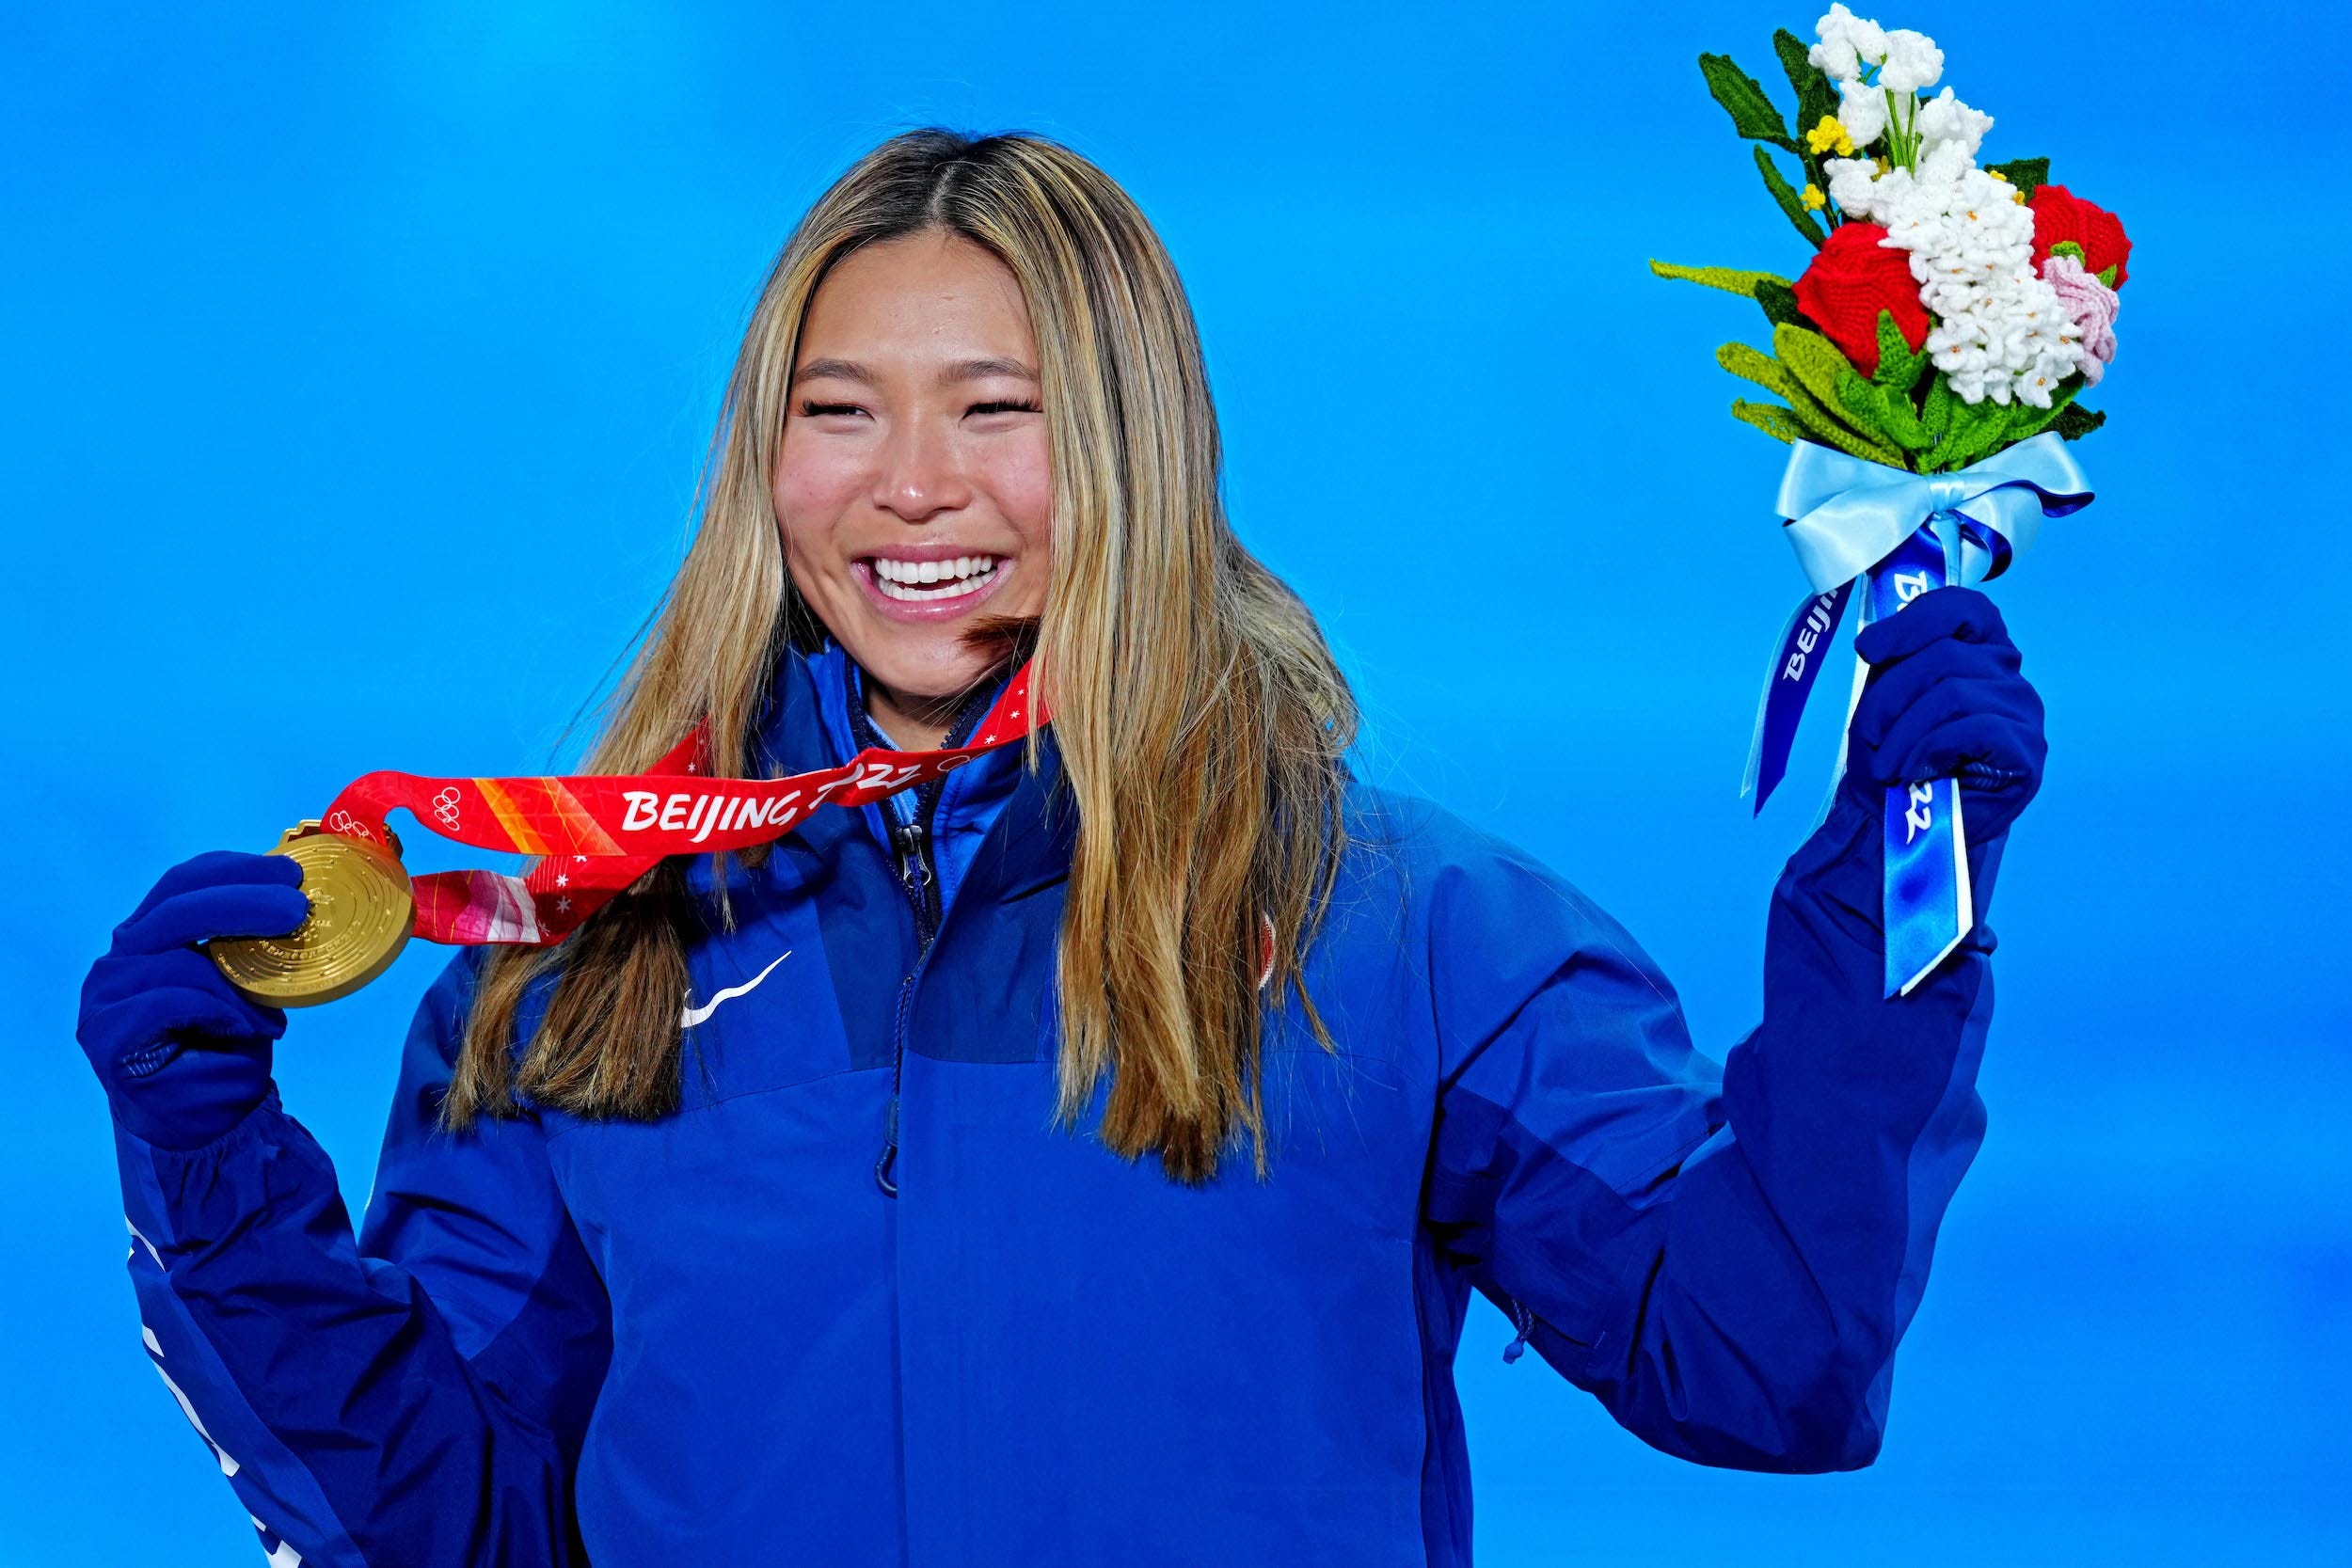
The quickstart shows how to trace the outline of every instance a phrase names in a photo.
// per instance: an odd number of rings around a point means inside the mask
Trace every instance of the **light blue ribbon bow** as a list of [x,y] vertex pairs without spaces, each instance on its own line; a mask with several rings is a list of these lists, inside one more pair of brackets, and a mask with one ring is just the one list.
[[[2093,500],[2087,479],[2056,432],[2044,432],[1953,473],[1914,474],[1802,439],[1794,443],[1777,499],[1787,535],[1815,591],[1785,625],[1758,711],[1743,791],[1754,794],[1757,810],[1785,773],[1788,750],[1820,663],[1813,652],[1834,631],[1852,585],[1864,581],[1862,624],[1896,612],[1926,588],[1989,579],[2035,541],[2042,518],[2067,515]],[[1888,996],[1906,993],[1955,948],[1974,923],[1957,780],[1939,780],[1887,791],[1885,906]],[[1858,700],[1864,672],[1858,669],[1852,693]]]
[[1965,581],[1998,575],[2010,555],[2031,547],[2043,516],[2065,516],[2093,499],[2087,479],[2058,433],[2046,431],[1953,473],[1929,475],[1906,472],[1808,441],[1795,442],[1780,487],[1776,512],[1788,521],[1786,533],[1817,594],[1863,576],[1890,555],[1928,519],[1942,512],[1974,524],[1992,544],[1967,540],[1968,548],[1991,548],[1994,558],[1980,571],[1962,571]]

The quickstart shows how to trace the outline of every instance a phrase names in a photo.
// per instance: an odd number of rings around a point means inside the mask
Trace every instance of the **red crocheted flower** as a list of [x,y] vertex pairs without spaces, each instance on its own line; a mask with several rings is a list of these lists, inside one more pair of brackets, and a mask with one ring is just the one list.
[[2112,287],[2121,288],[2124,280],[2131,244],[2117,217],[2100,207],[2073,196],[2064,186],[2045,183],[2038,187],[2028,203],[2034,213],[2034,247],[2032,259],[2037,274],[2055,245],[2070,241],[2082,247],[2084,269],[2095,275],[2112,264],[2117,270]]
[[1800,307],[1864,375],[1875,374],[1879,360],[1877,324],[1880,310],[1889,310],[1908,345],[1915,351],[1925,342],[1931,322],[1904,249],[1881,245],[1887,230],[1878,225],[1850,221],[1835,229],[1793,288]]

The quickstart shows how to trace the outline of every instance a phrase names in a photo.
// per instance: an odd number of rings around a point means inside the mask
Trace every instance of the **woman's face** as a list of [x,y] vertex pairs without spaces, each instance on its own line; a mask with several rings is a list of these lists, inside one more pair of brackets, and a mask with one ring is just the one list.
[[772,494],[793,584],[852,658],[902,708],[955,696],[985,673],[992,655],[964,645],[963,634],[979,615],[1038,615],[1048,578],[1052,483],[1035,341],[1016,277],[993,255],[964,238],[931,232],[865,245],[835,263],[813,295],[801,337]]

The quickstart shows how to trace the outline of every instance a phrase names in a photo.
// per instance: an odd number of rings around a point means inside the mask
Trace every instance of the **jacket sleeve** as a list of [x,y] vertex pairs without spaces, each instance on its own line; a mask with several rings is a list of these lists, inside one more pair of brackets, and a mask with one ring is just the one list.
[[[1423,1212],[1440,1251],[1509,1313],[1543,1357],[1651,1446],[1708,1465],[1788,1472],[1859,1468],[1875,1458],[1883,1433],[1895,1346],[1918,1304],[1939,1220],[1983,1134],[1983,1109],[1973,1085],[1991,1007],[1990,933],[1982,925],[1906,998],[1882,997],[1879,824],[1842,800],[1786,866],[1769,909],[1763,1019],[1721,1068],[1693,1050],[1675,994],[1626,932],[1563,881],[1509,850],[1438,874],[1428,930],[1441,1061],[1438,1117]],[[1971,847],[1981,908],[2000,843]]]
[[601,1284],[562,1203],[533,1119],[487,1120],[458,1138],[435,1129],[481,957],[470,950],[453,961],[422,1000],[409,1037],[365,1225],[356,1241],[327,1157],[275,1094],[222,1138],[195,1151],[167,1151],[115,1128],[135,1282],[148,1354],[254,1523],[272,1564],[566,1564],[581,1561],[569,1496],[580,1440],[609,1355],[609,1309]]

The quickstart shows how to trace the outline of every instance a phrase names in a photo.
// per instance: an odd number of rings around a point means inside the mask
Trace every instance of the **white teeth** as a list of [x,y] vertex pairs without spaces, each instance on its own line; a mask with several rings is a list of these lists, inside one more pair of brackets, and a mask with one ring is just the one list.
[[992,573],[1000,558],[981,555],[957,558],[945,561],[908,561],[883,556],[869,557],[872,571],[878,580],[911,584],[944,582]]
[[985,555],[941,561],[912,562],[879,555],[869,560],[876,588],[889,598],[911,602],[927,602],[961,597],[977,592],[991,581],[1000,558]]

